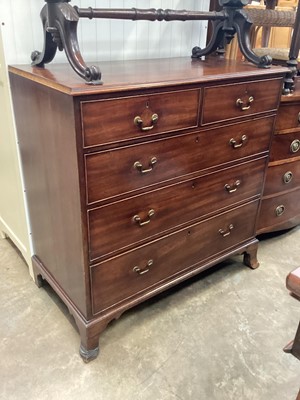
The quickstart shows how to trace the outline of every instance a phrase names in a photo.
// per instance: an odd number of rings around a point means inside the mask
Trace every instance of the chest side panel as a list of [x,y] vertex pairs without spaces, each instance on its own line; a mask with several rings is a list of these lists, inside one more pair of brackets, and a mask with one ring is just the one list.
[[83,314],[87,314],[83,246],[79,178],[75,129],[75,123],[72,97],[15,75],[11,74],[11,84],[18,136],[22,161],[34,250],[34,254],[45,267],[59,287],[63,288],[70,300]]

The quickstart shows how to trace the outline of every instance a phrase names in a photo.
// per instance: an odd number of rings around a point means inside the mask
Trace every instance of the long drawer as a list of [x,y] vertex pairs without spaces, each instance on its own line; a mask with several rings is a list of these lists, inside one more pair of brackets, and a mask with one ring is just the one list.
[[300,186],[300,160],[293,162],[288,162],[283,164],[271,166],[268,167],[266,178],[264,192],[264,196],[266,196],[289,190]]
[[267,111],[276,110],[279,102],[280,87],[282,83],[281,79],[269,79],[271,80],[244,82],[244,83],[234,84],[210,87],[204,89],[204,103],[201,123],[204,125],[207,124],[230,119],[239,118]]
[[[258,232],[269,231],[275,230],[276,227],[284,225],[285,223],[289,221],[291,226],[296,225],[295,221],[300,222],[300,188],[299,190],[295,190],[285,194],[273,197],[268,199],[264,199],[262,202],[258,227]],[[288,224],[285,228],[289,227]]]
[[128,298],[166,279],[170,279],[181,272],[201,263],[206,259],[241,243],[253,237],[258,204],[258,200],[227,212],[184,229],[119,256],[110,259],[91,267],[91,281],[93,312],[96,314],[107,308]]
[[214,173],[149,192],[88,211],[89,231],[89,252],[91,261],[124,248],[158,235],[163,232],[234,204],[260,194],[263,180],[266,158],[262,158]]
[[85,155],[85,161],[87,188],[87,203],[90,204],[122,194],[127,194],[159,184],[170,180],[188,175],[207,168],[267,151],[270,143],[270,135],[273,125],[273,117],[255,119],[251,121],[196,133],[172,137],[167,139]]
[[199,89],[163,93],[126,97],[115,99],[88,101],[81,102],[82,127],[84,147],[89,147],[104,144],[120,142],[127,140],[140,138],[161,133],[176,131],[197,126],[198,121],[199,98],[200,94]]
[[300,132],[292,132],[294,133],[280,134],[276,134],[273,140],[270,153],[270,162],[275,161],[287,159],[295,157],[300,157]]

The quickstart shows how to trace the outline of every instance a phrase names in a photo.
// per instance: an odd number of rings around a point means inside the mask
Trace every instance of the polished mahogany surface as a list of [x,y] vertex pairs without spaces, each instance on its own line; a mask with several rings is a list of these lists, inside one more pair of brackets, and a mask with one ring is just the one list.
[[[138,138],[152,136],[164,133],[180,131],[180,130],[197,127],[198,123],[198,113],[200,101],[200,89],[194,89],[192,90],[186,90],[162,92],[148,95],[126,96],[120,98],[112,99],[89,101],[83,101],[81,104],[81,110],[83,130],[84,144],[85,148],[106,144],[116,143]],[[143,126],[150,126],[152,129],[141,131]],[[136,118],[140,118],[141,123],[135,122]]]
[[[126,298],[145,289],[149,289],[158,282],[169,279],[181,272],[191,270],[200,263],[199,254],[202,262],[217,254],[221,254],[224,250],[233,246],[238,242],[242,242],[254,236],[254,226],[248,222],[256,219],[258,201],[255,201],[225,213],[221,213],[216,217],[208,219],[201,223],[191,225],[190,227],[179,231],[156,242],[151,242],[147,245],[137,248],[122,255],[92,267],[93,312],[97,313],[122,301]],[[139,273],[131,274],[136,266],[142,271],[149,267],[149,272],[142,277]],[[232,225],[232,234],[226,235]],[[119,290],[112,290],[116,285]],[[243,218],[245,213],[248,218]]]
[[[197,175],[200,171],[218,166],[227,163],[231,163],[260,152],[268,152],[270,141],[269,133],[272,129],[274,121],[273,115],[262,118],[252,119],[246,122],[200,131],[173,136],[163,139],[143,143],[133,146],[128,146],[90,153],[85,155],[87,190],[87,202],[91,204],[108,199],[119,197],[123,194],[131,194],[139,193],[144,189],[155,188],[161,182],[176,182],[184,177],[192,177]],[[135,168],[136,162],[140,162],[147,169],[153,157],[157,160],[150,172],[142,174]],[[245,144],[240,146],[243,135],[247,138]],[[239,147],[234,147],[231,143],[232,138]],[[109,179],[108,181],[102,171],[107,171]]]
[[[244,163],[231,168],[226,168],[217,172],[188,180],[183,181],[177,184],[168,186],[136,196],[130,197],[122,201],[114,202],[107,205],[90,210],[88,214],[90,230],[90,256],[92,260],[100,257],[144,242],[152,237],[156,237],[175,228],[186,225],[192,221],[202,219],[229,206],[260,195],[260,183],[263,179],[266,162],[265,156],[261,160]],[[138,216],[142,221],[148,219],[149,210],[154,210],[149,224],[141,228],[138,222],[133,217]],[[116,239],[112,242],[112,237]]]
[[[168,58],[148,60],[105,61],[100,63],[102,72],[103,85],[89,85],[85,83],[75,74],[70,66],[65,64],[52,64],[44,68],[33,67],[28,65],[16,66],[9,67],[9,71],[29,79],[43,84],[74,96],[85,94],[93,94],[111,92],[133,89],[139,89],[163,86],[182,85],[205,82],[219,82],[225,79],[243,78],[247,80],[256,78],[261,71],[249,63],[236,63],[236,61],[220,59],[216,57],[210,58],[204,61],[200,60],[193,60],[188,57],[180,57],[178,58]],[[287,69],[279,66],[273,66],[264,70],[264,76],[265,78],[276,73],[285,73]]]
[[293,189],[300,188],[300,160],[295,161],[291,160],[283,160],[286,162],[276,164],[272,168],[268,168],[265,185],[264,192],[264,196],[268,196],[276,193],[283,192],[287,192]]

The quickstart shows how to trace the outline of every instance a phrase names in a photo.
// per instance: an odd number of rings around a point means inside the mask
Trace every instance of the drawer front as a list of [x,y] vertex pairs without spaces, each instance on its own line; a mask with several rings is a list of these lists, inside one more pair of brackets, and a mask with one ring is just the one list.
[[300,189],[288,193],[271,198],[262,201],[258,226],[258,231],[273,231],[272,227],[276,228],[276,227],[284,224],[288,221],[300,216]]
[[248,122],[192,134],[184,135],[128,147],[86,155],[87,200],[88,204],[116,196],[123,193],[132,193],[137,190],[145,189],[160,183],[194,173],[203,169],[268,150],[273,124],[273,116]]
[[295,157],[300,157],[300,132],[293,132],[295,133],[283,134],[276,134],[273,140],[270,152],[270,162],[275,161],[282,160]]
[[276,131],[280,131],[290,129],[295,129],[299,128],[300,130],[300,103],[281,103],[278,112],[276,119],[275,129]]
[[274,166],[270,166],[267,171],[265,186],[264,191],[264,196],[275,194],[282,191],[286,191],[300,186],[300,161],[296,161]]
[[223,209],[231,205],[248,199],[261,193],[266,160],[265,158],[222,170],[222,171],[190,180],[147,193],[88,211],[90,256],[92,260],[125,248],[129,246],[154,237],[163,232],[202,217],[217,210]]
[[204,104],[202,118],[202,124],[207,124],[230,119],[243,117],[259,113],[277,109],[282,82],[281,79],[271,79],[273,80],[255,81],[245,83],[233,84],[206,88],[204,94]]
[[81,102],[81,109],[83,136],[84,147],[88,147],[142,138],[146,136],[181,130],[183,129],[196,127],[198,122],[199,97],[200,91],[198,90],[191,90],[121,98],[115,99]]
[[204,260],[244,241],[253,237],[258,202],[256,201],[200,223],[194,225],[159,240],[153,242],[117,257],[112,258],[91,268],[91,277],[93,310],[95,314],[162,281],[198,264]]

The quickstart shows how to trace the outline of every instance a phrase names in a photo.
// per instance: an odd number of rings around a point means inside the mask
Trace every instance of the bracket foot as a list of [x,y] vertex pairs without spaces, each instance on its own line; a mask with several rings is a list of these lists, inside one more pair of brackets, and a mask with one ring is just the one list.
[[255,269],[259,267],[259,263],[257,259],[258,241],[257,242],[252,244],[247,247],[244,253],[244,261],[243,259],[244,264],[252,269]]
[[84,362],[87,363],[97,358],[97,357],[99,353],[99,347],[93,348],[95,349],[88,350],[81,344],[79,349],[79,353]]

